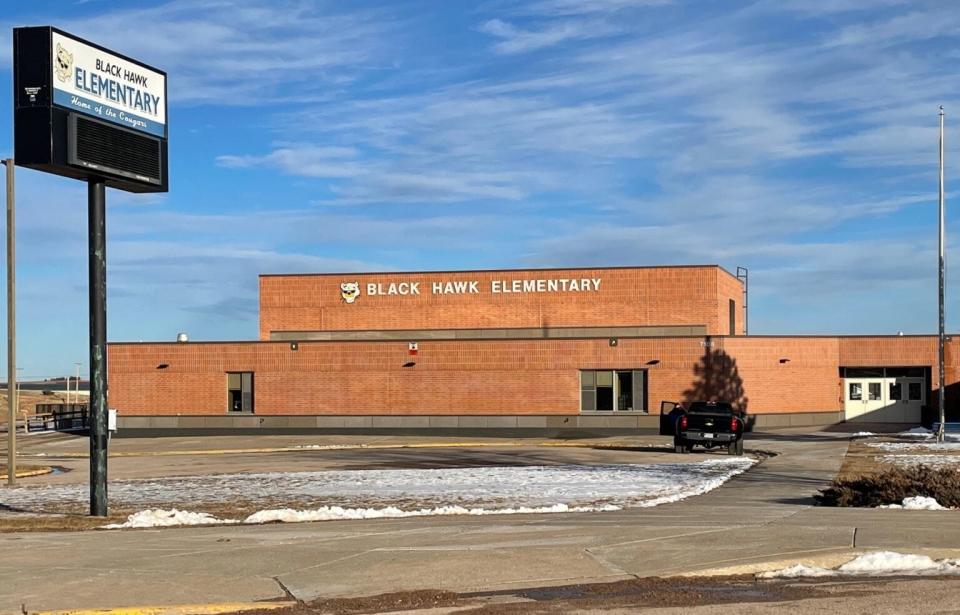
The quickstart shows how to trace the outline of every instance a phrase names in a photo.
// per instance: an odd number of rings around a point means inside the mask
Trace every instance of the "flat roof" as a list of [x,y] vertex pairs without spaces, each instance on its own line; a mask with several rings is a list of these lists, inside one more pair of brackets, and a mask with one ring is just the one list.
[[[841,339],[848,339],[937,338],[939,334],[882,334],[878,335],[864,334],[794,334],[776,335],[772,334],[728,335],[685,335],[640,337],[626,336],[615,336],[621,339],[662,340],[669,339]],[[178,346],[218,344],[222,345],[243,344],[279,344],[288,345],[294,342],[301,344],[335,344],[339,343],[402,344],[412,340],[396,339],[319,340],[267,340],[251,339],[249,340],[228,340],[224,341],[202,340],[184,342],[170,341],[130,341],[108,342],[108,345],[173,345]],[[428,339],[419,341],[432,343],[497,342],[538,342],[575,341],[607,339],[611,336],[582,336],[584,337],[542,338],[487,338],[465,339]],[[947,337],[960,334],[948,333]]]
[[295,273],[261,273],[258,277],[320,277],[354,275],[380,275],[465,273],[528,272],[606,270],[672,269],[717,269],[736,279],[735,275],[725,268],[716,264],[694,264],[692,265],[656,265],[628,266],[562,267],[506,268],[442,270],[417,270],[349,272]]

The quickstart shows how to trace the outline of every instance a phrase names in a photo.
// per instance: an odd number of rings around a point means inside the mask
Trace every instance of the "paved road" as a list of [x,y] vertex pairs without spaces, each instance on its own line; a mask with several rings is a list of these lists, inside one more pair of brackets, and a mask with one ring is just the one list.
[[388,591],[429,588],[466,592],[683,573],[773,561],[841,557],[852,550],[883,548],[943,554],[960,547],[960,527],[955,512],[833,509],[812,508],[810,497],[836,474],[848,442],[837,435],[756,435],[747,445],[780,453],[709,494],[669,505],[599,514],[528,515],[501,517],[444,517],[286,525],[48,534],[8,534],[0,536],[0,612],[18,611],[24,602],[29,609],[45,609],[271,599],[290,595],[307,600],[322,596],[370,595]]

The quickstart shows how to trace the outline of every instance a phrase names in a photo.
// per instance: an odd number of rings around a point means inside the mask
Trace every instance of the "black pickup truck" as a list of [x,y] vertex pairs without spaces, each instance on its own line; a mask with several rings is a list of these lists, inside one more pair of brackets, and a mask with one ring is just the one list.
[[729,402],[697,401],[684,406],[674,402],[661,402],[661,422],[660,431],[661,435],[674,435],[675,453],[690,453],[696,444],[709,449],[716,447],[726,447],[730,455],[743,455],[743,435],[745,427],[745,421]]

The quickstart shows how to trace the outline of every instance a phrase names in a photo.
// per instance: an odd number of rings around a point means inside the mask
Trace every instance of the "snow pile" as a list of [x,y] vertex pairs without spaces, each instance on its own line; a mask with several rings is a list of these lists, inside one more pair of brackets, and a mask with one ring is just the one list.
[[927,556],[886,551],[877,551],[861,555],[833,569],[805,566],[800,564],[780,570],[760,573],[757,578],[767,579],[856,575],[861,576],[940,575],[951,575],[960,574],[960,560],[954,559],[935,560]]
[[462,515],[476,516],[487,515],[533,514],[579,512],[606,512],[620,510],[618,506],[609,505],[599,506],[579,506],[571,507],[564,504],[556,504],[551,506],[507,508],[501,509],[467,508],[459,506],[446,506],[434,508],[405,511],[395,507],[376,509],[369,508],[363,509],[327,506],[312,510],[276,509],[259,511],[247,517],[242,523],[249,524],[259,524],[275,522],[291,523],[317,521],[372,519]]
[[565,504],[556,504],[551,506],[506,508],[499,509],[469,508],[458,506],[444,506],[431,509],[405,510],[395,507],[374,509],[345,508],[337,506],[327,506],[312,510],[276,509],[258,511],[241,521],[233,519],[219,519],[209,514],[175,510],[154,509],[142,511],[130,515],[125,523],[104,525],[100,529],[118,529],[208,525],[239,524],[292,523],[318,521],[380,519],[437,516],[466,515],[470,516],[493,515],[566,513],[573,512],[608,512],[621,509],[612,505],[594,506],[569,506]]
[[924,496],[905,497],[901,504],[880,505],[879,508],[914,510],[951,510],[948,508],[944,507],[938,503],[936,499]]
[[835,576],[835,571],[825,568],[808,566],[801,564],[798,564],[781,570],[762,572],[756,575],[761,579],[781,579],[821,577]]
[[850,435],[851,439],[860,438],[872,437],[878,435],[872,432],[860,431],[862,432],[857,432]]
[[200,513],[177,510],[149,509],[129,515],[126,522],[118,524],[109,524],[101,527],[108,529],[144,528],[182,526],[187,525],[209,525],[237,523],[237,521],[228,519],[222,520],[205,513]]

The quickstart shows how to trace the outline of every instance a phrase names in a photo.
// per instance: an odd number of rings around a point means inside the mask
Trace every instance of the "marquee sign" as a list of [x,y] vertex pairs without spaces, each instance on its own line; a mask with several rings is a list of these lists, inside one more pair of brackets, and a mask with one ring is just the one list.
[[52,27],[14,28],[14,157],[17,165],[82,180],[103,180],[107,186],[132,192],[166,192],[168,188],[167,167],[167,76],[163,71]]
[[141,64],[98,48],[58,31],[52,31],[51,42],[53,100],[54,104],[122,126],[161,137],[166,137],[167,98],[166,93],[166,75]]

